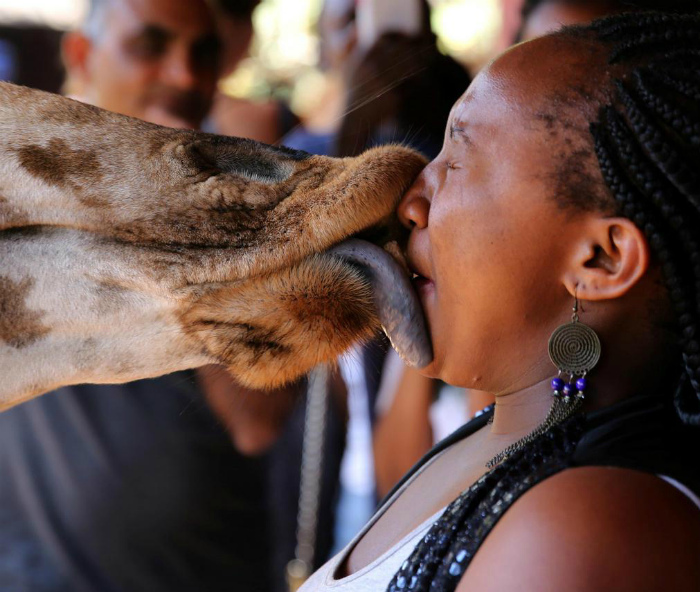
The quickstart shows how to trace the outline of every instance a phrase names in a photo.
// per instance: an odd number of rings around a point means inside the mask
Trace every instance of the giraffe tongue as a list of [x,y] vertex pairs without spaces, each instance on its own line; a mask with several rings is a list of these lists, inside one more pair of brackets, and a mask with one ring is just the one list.
[[432,361],[432,349],[421,306],[407,274],[389,253],[374,244],[358,239],[349,239],[332,248],[328,252],[360,268],[366,275],[371,285],[378,316],[384,330],[396,350],[408,365],[419,368],[426,366]]

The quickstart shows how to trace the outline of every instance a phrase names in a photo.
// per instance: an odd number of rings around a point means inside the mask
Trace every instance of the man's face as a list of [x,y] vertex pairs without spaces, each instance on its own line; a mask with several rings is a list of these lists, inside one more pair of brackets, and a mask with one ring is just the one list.
[[203,0],[110,0],[99,36],[91,42],[84,69],[84,98],[99,107],[166,126],[182,128],[197,128],[209,109],[216,86],[220,52],[212,15]]

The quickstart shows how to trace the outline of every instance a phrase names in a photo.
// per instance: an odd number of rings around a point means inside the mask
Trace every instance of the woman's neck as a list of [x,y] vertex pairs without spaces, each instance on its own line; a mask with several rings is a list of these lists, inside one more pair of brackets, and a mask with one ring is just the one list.
[[[599,336],[602,346],[602,353],[599,363],[587,376],[587,385],[583,411],[589,411],[607,407],[634,396],[668,393],[675,388],[680,370],[678,362],[679,354],[673,344],[673,336],[661,331],[649,314],[649,290],[656,289],[655,276],[645,280],[650,287],[644,293],[627,295],[623,302],[607,303],[605,307],[596,303],[586,303],[586,315],[581,320],[594,329]],[[509,379],[495,395],[496,404],[490,434],[502,440],[519,438],[533,430],[544,420],[552,403],[551,379],[558,375],[544,346],[538,351],[530,351],[532,357],[528,366],[503,368]],[[547,338],[543,334],[541,341],[545,345]]]
[[543,421],[552,403],[549,380],[540,381],[520,390],[503,394],[496,394],[495,399],[495,409],[490,431],[494,435],[514,434],[519,435],[532,431]]
[[[645,359],[640,356],[627,356],[623,359],[604,358],[598,368],[587,377],[588,383],[583,408],[585,412],[609,406],[633,396],[657,394],[663,389],[675,383],[675,373],[672,361],[667,362],[666,356],[659,355],[657,360]],[[557,374],[556,369],[549,370],[544,363],[536,370],[528,385],[496,394],[494,416],[490,428],[490,433],[495,436],[504,436],[508,434],[519,437],[532,431],[544,420],[552,403],[551,381]]]

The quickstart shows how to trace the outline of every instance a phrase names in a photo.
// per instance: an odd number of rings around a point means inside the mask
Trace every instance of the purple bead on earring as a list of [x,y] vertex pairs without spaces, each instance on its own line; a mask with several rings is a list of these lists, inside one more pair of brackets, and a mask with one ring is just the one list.
[[551,382],[551,387],[553,392],[553,396],[560,396],[565,383],[560,377],[554,377]]
[[580,377],[576,382],[576,387],[578,391],[577,393],[577,397],[582,398],[584,398],[585,394],[585,390],[587,386],[587,381],[584,377]]

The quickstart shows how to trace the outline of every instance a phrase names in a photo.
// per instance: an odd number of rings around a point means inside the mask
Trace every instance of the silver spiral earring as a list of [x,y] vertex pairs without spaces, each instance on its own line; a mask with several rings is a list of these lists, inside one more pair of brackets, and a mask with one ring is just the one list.
[[546,417],[534,430],[490,459],[486,464],[486,468],[492,468],[514,453],[520,450],[551,428],[572,416],[582,405],[587,385],[587,375],[597,364],[601,355],[601,344],[598,336],[593,329],[581,322],[578,313],[580,304],[576,295],[571,321],[555,329],[550,338],[548,347],[550,359],[558,370],[558,374],[551,382],[553,400]]
[[[576,296],[575,300],[571,322],[560,326],[551,335],[548,346],[550,359],[558,370],[558,376],[552,380],[551,385],[555,398],[561,398],[568,404],[572,399],[580,401],[584,398],[587,385],[586,375],[598,364],[601,353],[601,344],[598,336],[593,329],[581,322],[578,315],[579,303]],[[564,381],[567,376],[568,382]]]

